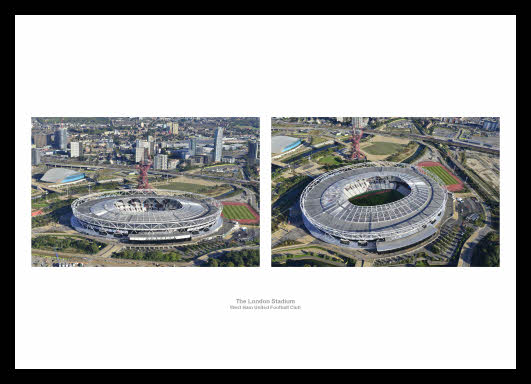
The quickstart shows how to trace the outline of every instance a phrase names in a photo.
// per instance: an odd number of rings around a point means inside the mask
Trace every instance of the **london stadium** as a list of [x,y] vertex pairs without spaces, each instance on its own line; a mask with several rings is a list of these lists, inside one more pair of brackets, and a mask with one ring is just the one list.
[[[319,176],[306,187],[300,197],[300,205],[304,224],[313,236],[329,243],[352,248],[363,248],[381,253],[397,251],[417,244],[431,237],[437,233],[436,225],[443,217],[448,198],[448,193],[443,183],[434,176],[427,174],[420,168],[408,164],[384,162],[366,162],[339,168]],[[380,195],[393,197],[386,201],[373,197]]]
[[179,191],[148,189],[133,189],[129,190],[117,190],[91,194],[75,200],[72,204],[72,224],[78,231],[91,235],[110,237],[132,241],[142,241],[151,242],[189,240],[194,238],[207,236],[219,230],[223,223],[221,215],[222,209],[221,203],[212,198],[202,195]]

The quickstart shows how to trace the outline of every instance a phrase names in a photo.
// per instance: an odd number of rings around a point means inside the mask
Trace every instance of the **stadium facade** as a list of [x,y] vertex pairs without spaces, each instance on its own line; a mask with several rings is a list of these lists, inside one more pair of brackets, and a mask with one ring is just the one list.
[[279,154],[287,152],[297,147],[301,144],[301,140],[298,138],[287,136],[273,136],[271,139],[271,148],[272,154]]
[[[374,250],[380,253],[391,252],[410,247],[429,238],[437,233],[436,225],[443,218],[448,198],[448,193],[439,179],[424,172],[421,168],[406,164],[383,162],[372,162],[353,165],[340,168],[321,175],[310,183],[301,194],[300,200],[303,222],[312,235],[326,242],[347,247]],[[400,196],[397,200],[379,205],[366,206],[356,205],[356,197],[377,194],[384,191],[396,191]]]
[[65,184],[79,181],[85,178],[85,174],[83,173],[68,169],[62,168],[51,168],[41,177],[40,181],[49,183],[60,184]]
[[221,216],[222,208],[221,203],[212,198],[197,194],[178,191],[147,189],[136,189],[132,190],[117,190],[91,194],[75,200],[72,204],[72,218],[71,223],[76,230],[89,235],[102,236],[140,242],[144,241],[151,242],[189,240],[210,235],[220,229],[223,223]]

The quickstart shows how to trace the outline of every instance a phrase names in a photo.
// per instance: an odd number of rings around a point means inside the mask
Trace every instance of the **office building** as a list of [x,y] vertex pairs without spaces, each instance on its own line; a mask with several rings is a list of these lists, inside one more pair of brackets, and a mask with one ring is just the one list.
[[235,163],[235,158],[231,156],[223,156],[222,158],[222,162],[226,163],[230,163],[231,164]]
[[172,154],[176,155],[178,159],[183,160],[185,160],[189,158],[190,156],[189,150],[187,149],[178,149],[173,151],[172,150]]

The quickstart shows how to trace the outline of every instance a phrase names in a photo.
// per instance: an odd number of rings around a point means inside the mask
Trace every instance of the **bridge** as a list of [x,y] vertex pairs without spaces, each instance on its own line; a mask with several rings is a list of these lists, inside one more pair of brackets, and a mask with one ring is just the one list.
[[277,160],[271,160],[271,164],[282,168],[289,168],[289,165],[285,163],[281,162]]

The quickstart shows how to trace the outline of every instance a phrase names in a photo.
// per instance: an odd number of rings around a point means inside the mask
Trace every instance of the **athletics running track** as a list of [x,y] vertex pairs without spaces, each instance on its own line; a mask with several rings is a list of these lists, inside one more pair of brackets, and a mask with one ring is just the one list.
[[442,164],[438,162],[429,161],[425,161],[420,163],[419,162],[418,166],[423,167],[439,166],[445,169],[448,173],[450,175],[455,179],[456,183],[450,185],[446,185],[447,190],[451,192],[456,192],[462,190],[464,185],[462,181],[455,175],[445,166]]
[[226,205],[245,206],[252,214],[255,218],[256,219],[244,219],[238,220],[234,219],[231,221],[236,221],[241,224],[259,224],[260,219],[259,216],[256,211],[247,204],[246,203],[232,202],[227,202],[225,201],[221,204]]

